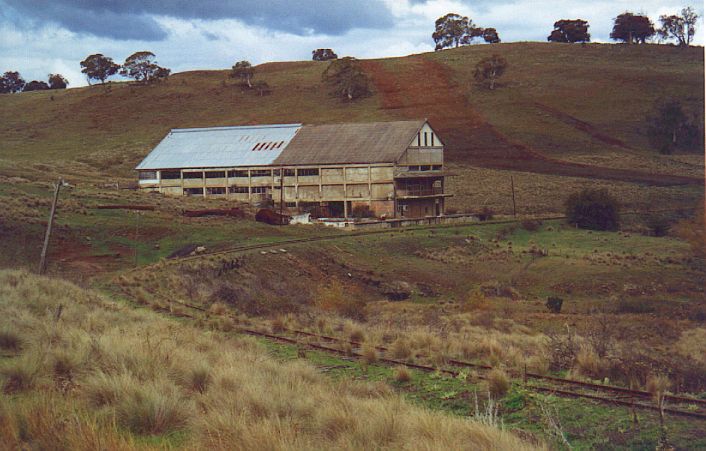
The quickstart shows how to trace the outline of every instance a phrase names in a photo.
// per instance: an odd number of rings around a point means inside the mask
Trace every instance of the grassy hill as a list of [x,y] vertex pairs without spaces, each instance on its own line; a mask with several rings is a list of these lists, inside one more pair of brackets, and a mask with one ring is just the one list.
[[[332,97],[320,78],[328,63],[312,62],[270,63],[256,67],[256,78],[267,82],[274,89],[271,95],[263,97],[241,90],[225,71],[200,71],[175,74],[166,82],[152,87],[121,83],[58,91],[0,95],[0,175],[46,180],[57,175],[103,182],[135,178],[132,169],[171,128],[288,122],[327,123],[346,121],[374,121],[427,117],[446,142],[449,166],[458,171],[455,205],[462,208],[477,206],[481,199],[473,194],[509,174],[498,169],[543,175],[530,181],[532,203],[550,194],[557,185],[582,186],[595,180],[642,206],[655,203],[643,195],[623,195],[632,189],[623,183],[657,186],[702,185],[703,154],[664,156],[649,147],[644,134],[644,118],[658,98],[678,97],[690,111],[703,111],[704,93],[703,48],[680,49],[669,46],[573,45],[534,43],[514,43],[489,46],[474,46],[406,57],[363,61],[364,67],[374,82],[374,95],[348,105]],[[491,92],[476,85],[471,76],[476,62],[494,52],[506,57],[510,65],[497,90]],[[672,206],[675,198],[693,205],[703,190],[686,188],[677,192],[655,188],[650,197]],[[498,209],[506,209],[507,203],[491,200]],[[477,173],[479,166],[491,172]]]

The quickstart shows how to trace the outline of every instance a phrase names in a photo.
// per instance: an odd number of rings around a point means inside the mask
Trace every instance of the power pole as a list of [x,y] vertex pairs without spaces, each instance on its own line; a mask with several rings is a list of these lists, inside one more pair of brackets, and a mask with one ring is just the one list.
[[59,179],[55,185],[54,195],[49,218],[45,235],[44,243],[42,249],[38,271],[40,275],[44,274],[46,269],[46,256],[52,228],[54,216],[55,216],[56,207],[60,190],[61,187],[64,183],[63,179]]
[[513,211],[513,217],[516,217],[516,204],[515,197],[514,180],[512,174],[511,176],[511,189],[512,193]]

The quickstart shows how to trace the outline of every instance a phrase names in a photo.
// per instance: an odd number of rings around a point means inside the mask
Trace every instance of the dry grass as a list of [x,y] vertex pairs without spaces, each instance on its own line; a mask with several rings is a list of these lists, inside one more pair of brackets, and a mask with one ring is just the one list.
[[[510,434],[465,419],[450,417],[411,406],[382,386],[345,381],[333,382],[300,360],[282,364],[267,357],[259,345],[251,339],[233,339],[216,332],[205,332],[161,318],[148,310],[135,311],[64,282],[36,277],[26,273],[2,271],[0,275],[0,327],[6,327],[11,318],[18,326],[24,344],[23,355],[2,363],[3,383],[12,385],[17,396],[0,400],[0,430],[5,445],[18,450],[30,446],[47,449],[136,449],[133,437],[144,435],[157,436],[140,448],[237,449],[343,449],[380,448],[455,449],[526,449],[531,448]],[[71,390],[61,392],[52,381],[58,377],[75,382]],[[53,321],[56,305],[64,304],[61,321]],[[177,436],[182,437],[177,445],[168,441]]]
[[399,366],[395,368],[394,373],[394,378],[397,382],[401,383],[405,383],[410,381],[411,379],[411,373],[407,367],[401,366]]
[[499,368],[495,368],[489,372],[487,376],[488,391],[493,398],[496,399],[502,398],[508,391],[510,387],[510,380],[506,372]]

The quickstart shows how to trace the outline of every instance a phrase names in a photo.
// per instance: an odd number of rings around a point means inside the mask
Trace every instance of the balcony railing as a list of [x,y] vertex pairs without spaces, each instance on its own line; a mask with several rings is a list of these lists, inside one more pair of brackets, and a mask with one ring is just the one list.
[[425,187],[408,187],[410,188],[397,189],[397,197],[423,196],[429,196],[440,195],[444,194],[443,188]]

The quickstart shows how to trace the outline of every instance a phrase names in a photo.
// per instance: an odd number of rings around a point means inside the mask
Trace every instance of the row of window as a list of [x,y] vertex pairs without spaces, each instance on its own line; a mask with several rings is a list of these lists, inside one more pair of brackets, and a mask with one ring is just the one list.
[[[249,192],[248,187],[234,187],[235,186],[227,188],[230,194],[267,194],[267,187],[251,187]],[[208,187],[205,192],[209,195],[222,195],[226,194],[226,187]],[[183,195],[204,195],[204,188],[183,188]]]
[[254,145],[254,147],[250,150],[255,151],[268,150],[277,149],[281,147],[284,143],[284,141],[279,141],[281,142],[260,142]]
[[408,169],[410,171],[427,171],[434,170],[434,171],[438,170],[442,170],[442,166],[440,165],[421,165],[417,166],[415,165],[413,166],[409,166]]
[[431,132],[421,132],[417,134],[417,146],[420,147],[424,146],[425,147],[435,147],[435,135]]
[[[183,171],[183,179],[200,179],[205,178],[209,179],[220,178],[226,178],[226,172],[228,177],[238,177],[242,178],[253,177],[265,177],[280,176],[280,170],[261,169],[263,170],[250,170],[248,175],[248,170],[213,171]],[[165,180],[182,179],[181,171],[161,171],[161,179]],[[318,167],[313,169],[298,169],[298,176],[319,176],[319,171]],[[151,171],[149,172],[140,172],[140,180],[156,179],[156,173]],[[295,176],[295,169],[284,169],[284,177],[291,177]]]

